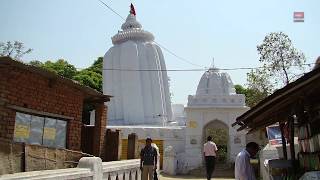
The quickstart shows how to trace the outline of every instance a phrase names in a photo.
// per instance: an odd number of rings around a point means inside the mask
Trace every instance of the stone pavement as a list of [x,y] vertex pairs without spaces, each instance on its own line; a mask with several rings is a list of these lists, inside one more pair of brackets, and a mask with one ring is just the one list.
[[[161,173],[160,178],[160,180],[178,180],[182,179],[195,180],[206,180],[206,174],[205,169],[204,167],[200,167],[200,168],[190,171],[188,175],[179,175],[173,176]],[[222,164],[216,164],[215,170],[214,171],[212,180],[234,180],[234,170],[230,165]]]
[[[185,175],[170,176],[162,174],[161,174],[159,178],[161,180],[178,180],[182,179],[193,180],[206,180],[206,178],[204,177],[195,176]],[[212,180],[234,180],[234,178],[214,178],[216,177],[212,178]]]

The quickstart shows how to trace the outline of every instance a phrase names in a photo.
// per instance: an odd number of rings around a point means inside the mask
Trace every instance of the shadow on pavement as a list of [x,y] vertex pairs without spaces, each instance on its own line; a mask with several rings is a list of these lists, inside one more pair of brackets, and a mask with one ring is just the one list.
[[[169,175],[162,173],[160,173],[160,176],[165,178],[166,179],[204,179],[204,177],[188,175],[174,175],[176,176]],[[160,179],[162,179],[161,177]]]

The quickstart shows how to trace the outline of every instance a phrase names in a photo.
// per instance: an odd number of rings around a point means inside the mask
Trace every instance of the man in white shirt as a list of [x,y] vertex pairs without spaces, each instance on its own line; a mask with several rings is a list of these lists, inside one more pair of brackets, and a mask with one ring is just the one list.
[[247,144],[245,149],[240,152],[237,156],[235,162],[235,179],[238,180],[256,180],[254,171],[252,166],[250,163],[250,157],[254,157],[257,153],[259,150],[259,146],[258,144],[254,142],[251,142]]
[[206,165],[207,179],[208,180],[210,180],[215,167],[215,162],[217,154],[217,149],[218,151],[216,144],[212,141],[212,137],[210,136],[208,136],[207,139],[207,143],[204,144],[204,156]]

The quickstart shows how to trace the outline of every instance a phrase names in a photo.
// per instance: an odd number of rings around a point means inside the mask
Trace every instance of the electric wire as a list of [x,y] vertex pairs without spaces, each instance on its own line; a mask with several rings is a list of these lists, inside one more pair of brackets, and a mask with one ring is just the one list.
[[[252,70],[266,68],[272,68],[270,67],[264,67],[260,66],[262,67],[246,67],[228,68],[209,68],[191,69],[129,69],[111,68],[102,68],[102,70],[113,71],[169,71],[177,72],[200,71],[207,71],[211,70],[226,71],[245,70]],[[309,66],[317,64],[315,63],[308,63],[304,64],[300,64],[303,66]],[[290,66],[285,66],[288,67],[298,67],[301,65],[292,65]],[[82,70],[87,68],[77,68],[75,69]]]
[[[205,67],[194,63],[193,63],[185,58],[182,57],[178,55],[164,46],[162,45],[158,42],[154,41],[154,43],[161,47],[163,49],[170,54],[178,59],[187,63],[194,66],[201,67]],[[99,0],[102,4],[118,16],[123,20],[125,20],[125,18],[123,17],[112,8],[105,3],[101,0]]]
[[125,20],[125,18],[123,17],[109,6],[105,3],[103,1],[99,0],[100,2],[110,10],[117,15],[122,19]]
[[[167,52],[172,55],[178,59],[194,66],[200,67],[204,67],[206,68],[194,69],[149,69],[127,69],[107,68],[103,68],[102,70],[121,71],[165,71],[170,72],[168,71],[177,72],[186,72],[191,71],[189,72],[196,71],[207,71],[211,69],[216,70],[228,71],[241,70],[251,70],[265,68],[271,68],[269,67],[246,67],[226,68],[207,68],[204,66],[203,66],[193,63],[185,58],[182,57],[178,55],[169,49],[159,43],[155,41],[154,40],[155,44],[156,44]],[[125,18],[123,17],[112,8],[111,7],[101,0],[99,0],[102,4],[123,20],[125,20]],[[314,63],[309,63],[305,64],[302,64],[302,66],[310,66],[316,64]],[[289,66],[286,67],[289,67],[300,66],[298,65],[293,65]],[[86,68],[75,68],[80,70]]]

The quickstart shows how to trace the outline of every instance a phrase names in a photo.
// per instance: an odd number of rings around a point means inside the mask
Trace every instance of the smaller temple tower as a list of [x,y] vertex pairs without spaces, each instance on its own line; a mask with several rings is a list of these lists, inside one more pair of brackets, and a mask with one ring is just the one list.
[[235,91],[234,86],[230,77],[227,73],[221,72],[212,65],[212,67],[202,75],[198,85],[197,90],[195,95],[189,95],[187,107],[185,108],[186,114],[186,147],[185,158],[186,162],[183,164],[188,164],[188,169],[194,169],[202,166],[203,158],[202,160],[203,145],[206,141],[206,137],[210,135],[221,150],[218,152],[223,152],[226,154],[220,155],[218,160],[221,163],[225,163],[234,162],[237,153],[245,146],[246,140],[245,134],[237,132],[235,128],[232,127],[232,123],[235,121],[236,117],[248,110],[249,108],[245,106],[245,96],[242,94],[236,94]]

